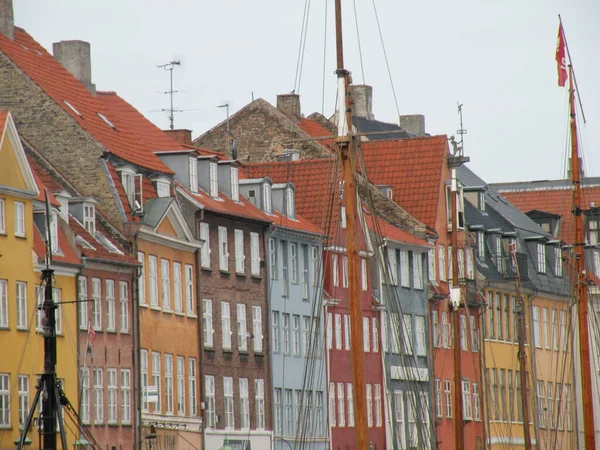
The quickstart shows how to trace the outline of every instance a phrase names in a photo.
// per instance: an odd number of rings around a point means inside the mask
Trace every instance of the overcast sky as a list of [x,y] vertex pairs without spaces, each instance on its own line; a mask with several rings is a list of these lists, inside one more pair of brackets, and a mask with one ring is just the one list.
[[[581,133],[587,174],[600,175],[600,0],[425,0],[419,1],[375,0],[401,115],[419,113],[425,116],[427,133],[455,135],[458,128],[457,102],[464,104],[465,154],[471,157],[470,167],[488,182],[559,178],[564,175],[567,145],[567,90],[558,87],[554,56],[559,12],[562,16],[587,119]],[[54,41],[73,39],[89,40],[92,50],[92,77],[99,90],[114,90],[160,127],[168,127],[167,114],[159,110],[169,106],[168,96],[160,93],[169,89],[169,73],[156,67],[175,59],[182,63],[174,70],[175,106],[186,111],[175,115],[175,128],[192,128],[194,138],[225,118],[225,111],[216,107],[228,101],[233,113],[258,96],[274,104],[277,94],[289,92],[296,87],[300,94],[303,114],[321,111],[324,97],[326,116],[332,113],[335,100],[333,0],[311,0],[303,68],[299,90],[295,79],[305,0],[112,0],[94,1],[68,0],[14,0],[15,21],[50,51]],[[396,123],[398,115],[384,58],[372,0],[355,0],[363,58],[364,81],[359,56],[352,0],[343,0],[346,67],[353,72],[354,82],[373,85],[375,118]],[[327,43],[325,69],[323,44]],[[325,92],[322,86],[324,70],[326,77]],[[324,17],[328,3],[327,28]]]

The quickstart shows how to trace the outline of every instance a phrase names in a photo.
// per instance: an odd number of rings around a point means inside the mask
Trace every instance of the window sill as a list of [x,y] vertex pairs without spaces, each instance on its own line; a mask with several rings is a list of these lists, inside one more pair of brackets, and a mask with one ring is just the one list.
[[162,311],[162,309],[158,306],[150,306],[150,309],[156,311]]
[[254,355],[257,356],[264,357],[265,355],[266,354],[262,351],[254,351]]
[[204,271],[208,272],[212,272],[212,268],[210,266],[206,267],[205,266],[201,266],[201,270]]
[[223,348],[222,350],[224,354],[233,354],[233,349],[231,348]]
[[28,328],[17,327],[16,330],[18,331],[27,332],[29,331]]
[[117,330],[115,329],[107,329],[106,332],[108,334],[117,334]]
[[183,312],[179,311],[175,311],[173,314],[177,316],[181,316],[184,317],[187,315]]
[[120,426],[123,427],[131,427],[134,426],[130,423],[121,423]]
[[246,277],[246,273],[244,272],[237,272],[236,270],[236,276],[241,277]]
[[249,356],[250,352],[247,350],[238,350],[238,354],[241,356]]
[[123,335],[123,334],[128,335],[130,334],[129,330],[120,330],[119,333]]
[[[14,237],[17,238],[25,240],[28,238],[24,235],[19,235],[15,234]],[[54,252],[53,253],[54,255]]]
[[138,306],[141,307],[147,308],[150,306],[146,303],[139,303]]
[[188,318],[198,319],[197,318],[198,316],[196,314],[192,313],[188,313],[186,314]]
[[263,277],[259,274],[251,274],[251,278],[261,280],[262,278]]
[[226,275],[231,275],[231,271],[230,273],[229,270],[220,269],[220,273]]
[[113,428],[118,428],[119,426],[119,424],[117,423],[108,423],[107,426]]
[[174,311],[172,309],[165,307],[163,307],[162,310],[164,313],[168,313],[172,314]]
[[204,349],[206,351],[215,352],[215,350],[216,350],[214,346],[205,346]]

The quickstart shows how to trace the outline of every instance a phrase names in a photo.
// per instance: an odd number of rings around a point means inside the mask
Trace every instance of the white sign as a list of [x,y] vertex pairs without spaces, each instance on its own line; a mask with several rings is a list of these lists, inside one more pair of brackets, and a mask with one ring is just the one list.
[[159,401],[159,390],[157,386],[148,386],[146,391],[147,401],[149,403],[158,403]]
[[429,380],[429,372],[427,368],[422,368],[399,366],[390,366],[390,378],[397,380],[407,380],[424,382]]

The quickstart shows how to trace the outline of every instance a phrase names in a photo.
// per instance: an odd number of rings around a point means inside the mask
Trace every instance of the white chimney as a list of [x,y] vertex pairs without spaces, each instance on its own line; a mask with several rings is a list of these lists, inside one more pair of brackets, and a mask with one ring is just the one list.
[[88,42],[77,40],[72,40],[68,41],[61,41],[57,43],[53,43],[53,56],[70,72],[94,95],[96,95],[96,88],[91,79],[91,66],[90,45]]
[[399,119],[399,124],[401,128],[408,132],[413,134],[418,137],[425,136],[425,119],[424,115],[418,114],[412,115],[401,115]]
[[14,39],[14,23],[13,4],[13,0],[0,0],[0,33],[4,35],[10,39]]
[[372,102],[373,88],[368,85],[353,85],[350,87],[353,103],[353,115],[372,120],[374,119],[374,115],[372,112]]

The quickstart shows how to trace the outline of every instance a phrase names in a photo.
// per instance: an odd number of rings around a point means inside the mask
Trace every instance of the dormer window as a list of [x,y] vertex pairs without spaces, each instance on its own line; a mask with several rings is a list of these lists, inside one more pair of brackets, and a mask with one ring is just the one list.
[[268,213],[271,213],[272,209],[271,187],[271,185],[266,183],[264,184],[263,185],[263,210]]
[[190,157],[188,161],[189,163],[189,187],[192,192],[197,192],[198,190],[198,185],[197,166],[197,162],[196,158]]
[[478,231],[476,235],[477,237],[477,256],[480,261],[484,261],[485,259],[485,236],[483,231]]
[[485,193],[484,191],[480,191],[478,194],[478,202],[479,210],[484,211],[485,211]]
[[86,230],[93,236],[95,235],[95,206],[91,204],[83,204],[83,223]]
[[143,182],[141,174],[137,174],[128,168],[123,168],[121,171],[121,180],[126,195],[133,212],[141,212],[143,208],[142,182]]
[[170,183],[166,181],[162,180],[157,180],[156,183],[156,189],[158,197],[169,197],[171,196],[170,187]]
[[558,277],[562,277],[563,275],[562,253],[560,245],[558,245],[554,247],[555,271],[555,275]]
[[248,191],[248,199],[250,203],[256,206],[257,206],[256,194],[256,190],[255,189],[251,189],[249,190]]
[[114,124],[103,114],[98,112],[97,114],[104,122],[106,124],[112,128],[116,130],[116,128]]
[[588,243],[591,245],[598,245],[600,242],[599,235],[600,231],[599,220],[589,220],[588,223]]
[[500,235],[496,235],[495,238],[495,254],[496,266],[498,270],[498,271],[503,272],[503,268],[502,247],[502,238]]
[[50,211],[50,231],[49,235],[51,248],[53,254],[59,253],[58,232],[58,220],[57,215],[54,211]]
[[218,197],[218,172],[217,163],[211,162],[209,165],[209,173],[210,183],[209,192],[210,196],[215,198]]
[[239,189],[238,168],[236,167],[231,167],[231,199],[235,201],[239,201]]
[[545,244],[543,243],[537,243],[537,269],[539,273],[546,273],[546,251]]
[[294,194],[294,192],[291,188],[287,188],[285,192],[286,196],[286,213],[287,217],[294,218],[295,216]]

